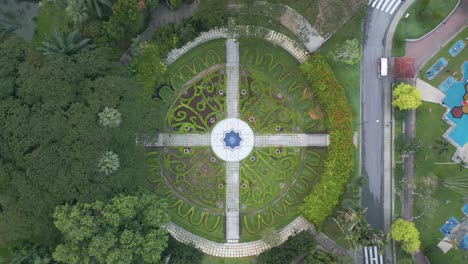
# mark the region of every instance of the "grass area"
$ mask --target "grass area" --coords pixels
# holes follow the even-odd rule
[[[401,57],[405,55],[405,39],[416,39],[422,37],[433,29],[444,20],[453,9],[458,1],[459,0],[417,0],[405,11],[410,14],[406,19],[403,15],[398,24],[394,36],[392,46],[392,57]]]
[[[36,19],[36,28],[34,32],[32,42],[37,45],[38,45],[48,37],[56,28],[61,30],[67,32],[71,29],[68,23],[68,19],[67,15],[65,11],[65,5],[66,1],[55,1],[51,2],[44,2],[40,6],[38,16],[34,19]]]
[[[447,77],[452,76],[459,81],[463,74],[461,68],[464,62],[468,60],[468,47],[465,47],[456,57],[452,57],[449,52],[449,49],[459,40],[465,40],[468,36],[468,27],[467,27],[462,31],[450,41],[440,50],[422,67],[422,71],[419,73],[419,77],[435,87],[438,87]],[[441,56],[448,60],[448,64],[434,79],[430,80],[424,77],[425,74],[429,69]],[[468,46],[468,43],[464,44]]]
[[[435,164],[440,162],[444,163],[449,162],[455,150],[450,144],[447,151],[441,152],[435,150],[436,140],[441,139],[442,134],[448,129],[448,125],[440,119],[446,109],[437,104],[429,103],[424,103],[417,111],[416,136],[422,140],[423,144],[423,149],[416,155],[415,166],[415,182],[418,183],[420,179],[425,179],[431,175],[436,175],[438,182],[435,192],[422,198],[416,194],[414,201],[413,212],[414,216],[420,215],[424,212],[423,216],[414,221],[419,231],[422,244],[421,248],[431,263],[465,263],[468,259],[468,252],[453,249],[444,255],[437,245],[443,237],[439,230],[446,220],[454,216],[461,220],[462,216],[461,208],[464,203],[462,195],[443,186],[444,180],[453,177],[457,177],[461,176],[468,177],[468,170],[464,169],[460,170],[458,164]],[[416,192],[420,193],[424,192],[423,187],[416,184]]]

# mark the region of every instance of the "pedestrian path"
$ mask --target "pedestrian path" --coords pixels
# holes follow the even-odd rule
[[[210,134],[179,134],[161,133],[156,137],[141,137],[141,136],[137,138],[137,143],[143,145],[147,147],[160,147],[164,146],[168,147],[181,146],[189,147],[202,146],[210,146]]]
[[[377,10],[387,13],[391,15],[395,12],[402,2],[401,0],[369,0],[368,5]]]
[[[228,258],[237,258],[257,255],[273,247],[261,240],[243,243],[220,243],[214,242],[193,234],[171,222],[164,225],[165,229],[177,240],[186,244],[192,245],[201,251],[207,254],[219,257]],[[278,242],[281,243],[285,242],[289,237],[306,230],[311,230],[315,231],[313,225],[302,217],[298,217],[286,226],[278,231]]]
[[[419,90],[422,96],[422,100],[424,101],[436,103],[441,103],[444,98],[445,98],[445,94],[441,91],[435,87],[434,87],[428,83],[418,78],[416,80],[416,86],[417,90]]]
[[[277,146],[292,147],[305,147],[310,146],[325,147],[329,145],[329,134],[266,134],[257,136],[256,136],[254,141],[256,147],[273,147]]]
[[[226,162],[226,241],[229,243],[236,243],[240,240],[239,221],[240,217],[239,216],[239,162]]]
[[[239,84],[239,43],[229,39],[226,43],[226,60],[227,82],[226,92],[227,112],[227,118],[238,118]]]

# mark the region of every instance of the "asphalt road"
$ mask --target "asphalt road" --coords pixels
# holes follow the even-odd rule
[[[383,123],[384,112],[383,101],[383,91],[384,87],[389,87],[388,83],[391,81],[387,78],[378,78],[377,67],[378,58],[383,57],[384,53],[384,38],[387,28],[391,21],[392,15],[370,8],[364,27],[366,38],[363,43],[362,59],[361,64],[361,174],[368,177],[368,184],[362,190],[362,206],[368,208],[367,215],[367,220],[372,226],[383,230],[383,208],[382,204],[383,180],[383,129],[386,124]]]

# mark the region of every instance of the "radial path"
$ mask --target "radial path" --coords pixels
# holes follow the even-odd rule
[[[245,256],[251,254],[257,254],[268,247],[263,246],[261,247],[255,246],[250,253],[243,253],[239,252],[243,247],[230,247],[231,244],[245,245],[253,243],[238,243],[240,239],[239,202],[239,173],[240,161],[226,161],[226,195],[225,199],[226,209],[225,228],[226,232],[225,237],[227,244],[224,243],[225,253],[212,252],[200,245],[208,242],[202,239],[196,241],[191,239],[198,236],[190,235],[190,242],[197,243],[197,247],[203,249],[205,253],[232,257],[237,256]],[[226,42],[226,73],[227,77],[226,96],[226,107],[227,117],[226,121],[230,122],[236,119],[240,116],[239,111],[239,43],[234,39],[228,39]],[[270,134],[256,135],[253,137],[254,147],[307,147],[312,146],[321,147],[325,147],[329,145],[329,134]],[[139,135],[136,142],[147,147],[186,147],[209,146],[214,147],[212,135],[218,134],[181,134],[161,133],[156,136]],[[239,140],[239,144],[236,149],[231,149],[233,152],[240,148],[246,148],[248,144],[253,144],[249,141],[245,131],[240,131],[238,136],[244,136],[242,145]],[[177,238],[184,242],[186,235],[182,237],[178,237],[182,229],[178,228],[174,229],[175,225],[171,223],[168,227],[169,231]],[[220,144],[217,140],[221,140],[221,137],[215,137],[215,143]],[[214,245],[223,245],[212,242],[209,243],[214,249]],[[306,221],[302,218],[298,218],[294,223],[298,221]],[[223,135],[229,131],[222,131]],[[245,121],[238,120],[241,124]],[[179,229],[178,233],[174,232]],[[216,125],[220,125],[221,121]],[[306,228],[305,226],[299,229]]]

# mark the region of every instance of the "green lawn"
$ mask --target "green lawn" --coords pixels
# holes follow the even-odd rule
[[[405,39],[416,39],[422,37],[433,29],[444,20],[453,9],[458,1],[459,0],[417,0],[405,11],[409,14],[408,18],[402,17],[397,26],[393,40],[392,49],[392,57],[401,57],[405,55]]]
[[[424,103],[417,111],[417,116],[416,131],[417,135],[423,142],[423,148],[421,152],[416,155],[415,166],[415,176],[416,180],[425,178],[432,174],[438,177],[438,184],[435,192],[428,198],[423,199],[417,195],[414,196],[414,201],[413,212],[414,216],[420,215],[424,212],[423,216],[415,220],[416,226],[420,232],[420,236],[422,243],[422,250],[432,263],[465,263],[468,258],[468,253],[457,250],[450,250],[447,254],[443,255],[437,244],[443,237],[439,230],[446,220],[453,216],[461,219],[463,214],[461,210],[463,203],[462,195],[443,186],[444,179],[462,176],[468,177],[468,169],[460,170],[458,164],[435,164],[438,163],[446,163],[451,162],[450,158],[456,149],[450,145],[447,151],[441,153],[434,148],[436,139],[440,139],[443,133],[448,129],[448,125],[439,118],[445,113],[445,108],[437,104],[429,103]],[[423,192],[423,190],[416,185],[416,192]]]
[[[462,72],[461,68],[463,63],[468,60],[468,47],[465,47],[456,57],[452,57],[449,52],[449,50],[456,41],[466,39],[468,36],[468,27],[463,30],[449,42],[438,52],[423,66],[422,70],[419,74],[419,78],[420,78],[429,83],[435,87],[438,87],[447,77],[452,76],[458,80],[462,77]],[[448,64],[433,80],[429,80],[423,76],[427,71],[441,56],[448,60]]]
[[[66,32],[70,31],[70,27],[68,24],[68,19],[67,15],[65,11],[65,1],[56,1],[52,2],[43,2],[39,9],[39,13],[36,18],[36,28],[33,37],[33,43],[37,45],[41,42],[45,40],[56,28]]]

